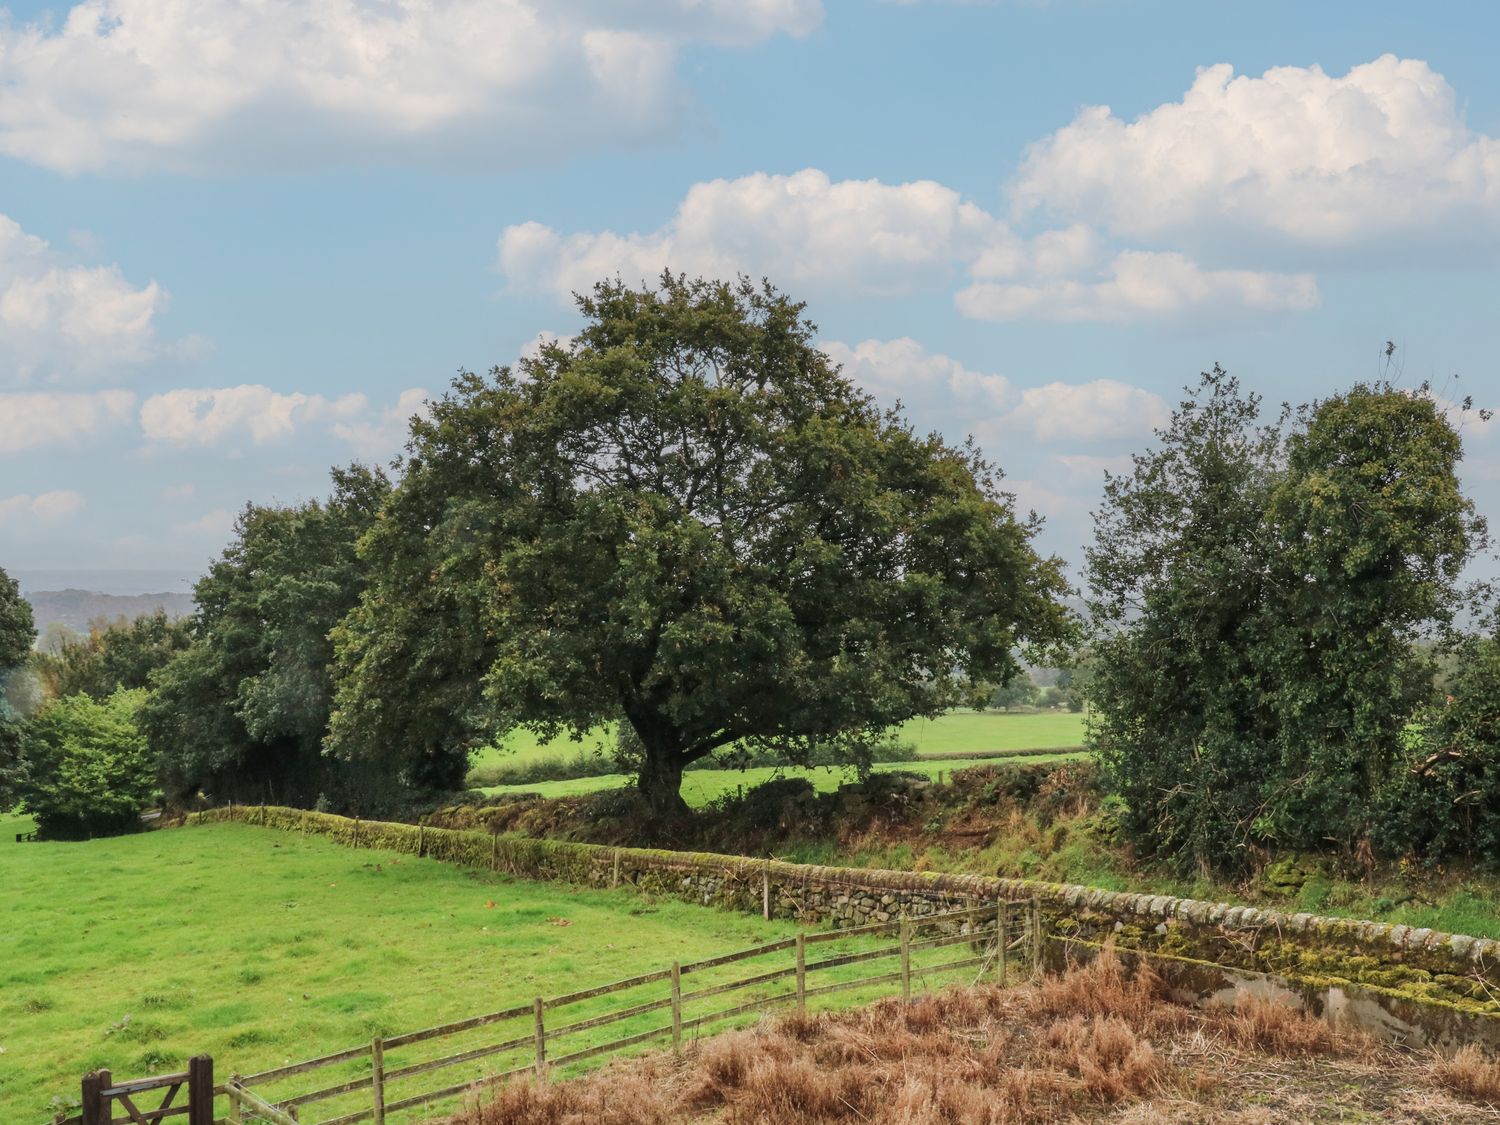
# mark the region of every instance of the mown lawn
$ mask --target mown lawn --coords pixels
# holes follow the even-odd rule
[[[753,787],[777,777],[806,777],[819,792],[830,792],[854,778],[852,770],[826,767],[800,768],[757,767],[748,769],[690,770],[684,773],[682,795],[691,807],[701,807],[722,796]],[[517,785],[485,787],[482,792],[492,795],[514,792],[536,793],[545,797],[571,796],[621,787],[634,779],[621,774],[609,774],[582,778]],[[988,760],[940,759],[876,764],[876,771],[901,771],[921,774],[934,779],[958,769],[987,764]],[[1027,764],[1063,761],[1086,757],[1086,753],[1073,751],[1016,758],[995,758],[997,764]]]
[[[895,738],[913,744],[920,756],[1004,750],[1076,747],[1084,742],[1084,715],[1067,712],[1022,713],[953,711],[932,720],[915,719],[897,728]],[[613,728],[607,727],[577,743],[566,737],[543,743],[528,731],[518,730],[497,744],[477,751],[471,760],[471,768],[500,765],[518,766],[553,758],[574,758],[580,753],[601,753],[601,770],[609,769],[608,754],[613,750]]]
[[[520,881],[384,852],[348,850],[321,839],[232,824],[156,832],[89,843],[13,843],[22,820],[0,818],[0,1123],[41,1125],[57,1095],[76,1099],[81,1074],[108,1065],[119,1078],[171,1070],[199,1051],[213,1054],[219,1074],[246,1073],[366,1042],[373,1033],[394,1034],[703,957],[792,933],[792,926],[670,901],[648,902],[632,891],[594,891]]]

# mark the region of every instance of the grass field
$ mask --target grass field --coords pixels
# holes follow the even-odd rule
[[[785,767],[781,768],[764,767],[747,769],[691,770],[684,773],[682,789],[683,798],[691,807],[700,807],[724,795],[751,788],[777,777],[806,777],[819,792],[831,792],[843,783],[853,780],[853,772],[847,769],[822,767],[804,768]],[[482,792],[493,795],[515,792],[535,793],[545,797],[572,796],[620,787],[634,780],[620,773],[520,785],[485,787]],[[984,760],[938,760],[877,764],[876,771],[902,771],[922,774],[930,778],[950,774],[956,769],[985,764]],[[1087,755],[1075,751],[998,760],[1003,762],[1028,764],[1073,760]]]
[[[795,932],[793,925],[642,897],[633,891],[590,890],[520,881],[387,852],[344,849],[326,840],[229,823],[84,843],[13,843],[27,821],[0,817],[0,1123],[41,1125],[62,1098],[76,1100],[81,1074],[105,1065],[120,1079],[172,1070],[200,1051],[213,1055],[219,1074],[251,1072],[468,1016],[751,946]],[[304,1090],[369,1074],[367,1058],[306,1077]],[[458,1051],[516,1033],[513,1028],[490,1028],[435,1045],[435,1053]],[[600,1029],[600,1041],[657,1025],[659,1013]],[[706,985],[756,972],[753,962],[711,970],[693,979]],[[408,1093],[491,1072],[499,1059],[488,1059]],[[568,1010],[570,1020],[595,1014],[607,998]],[[851,980],[869,970],[858,963],[843,970]],[[519,1034],[530,1035],[529,1012]]]
[[[581,890],[527,883],[388,853],[346,850],[323,840],[229,824],[75,844],[14,844],[20,820],[0,818],[0,1122],[41,1122],[54,1095],[76,1096],[79,1076],[98,1065],[131,1076],[171,1069],[199,1051],[212,1053],[220,1068],[245,1073],[366,1041],[375,1030],[396,1033],[662,966],[750,945],[791,931],[789,926],[668,901],[647,907],[634,893]]]
[[[919,756],[937,756],[950,753],[1078,746],[1084,742],[1084,715],[1067,712],[1018,713],[954,711],[932,720],[916,719],[898,727],[894,736],[915,746]],[[587,753],[602,751],[601,769],[608,769],[608,754],[613,748],[613,728],[604,728],[580,742],[565,738],[543,743],[528,731],[517,730],[499,744],[478,750],[471,760],[471,768],[499,765],[519,766],[551,758],[573,758],[581,751]]]

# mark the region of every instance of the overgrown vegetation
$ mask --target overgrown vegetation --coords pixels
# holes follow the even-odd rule
[[[1217,367],[1174,414],[1154,450],[1137,456],[1131,473],[1109,478],[1087,567],[1095,631],[1090,696],[1096,710],[1092,738],[1124,803],[1124,825],[1135,844],[1187,871],[1246,872],[1273,850],[1326,848],[1391,854],[1454,843],[1446,822],[1500,813],[1477,792],[1448,809],[1407,778],[1430,750],[1409,745],[1407,733],[1433,699],[1434,662],[1428,640],[1444,638],[1468,603],[1457,582],[1465,563],[1485,542],[1485,529],[1457,480],[1460,437],[1433,397],[1383,384],[1361,385],[1264,424],[1259,399]],[[1422,832],[1392,809],[1411,798],[1439,823]]]

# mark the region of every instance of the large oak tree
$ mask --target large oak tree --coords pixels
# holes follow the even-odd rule
[[[769,744],[794,761],[813,738],[856,747],[889,725],[950,706],[965,681],[1008,682],[1020,645],[1053,642],[1067,631],[1060,566],[1034,551],[1035,518],[1018,518],[995,470],[973,450],[915,433],[896,411],[883,412],[816,348],[801,306],[766,286],[667,277],[654,288],[605,283],[577,301],[586,323],[579,336],[484,377],[466,373],[413,429],[403,480],[362,547],[372,584],[339,635],[340,685],[330,745],[343,756],[378,755],[405,741],[430,754],[462,753],[469,742],[521,724],[547,737],[623,719],[640,739],[639,787],[657,814],[675,814],[684,766],[734,742]]]

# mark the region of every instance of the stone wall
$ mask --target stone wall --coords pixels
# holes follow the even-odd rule
[[[1261,991],[1330,1018],[1419,1044],[1480,1040],[1500,1047],[1500,942],[1382,923],[1277,912],[1202,901],[986,876],[801,865],[731,856],[576,844],[461,830],[354,820],[320,813],[262,806],[233,806],[191,815],[190,824],[232,820],[330,837],[345,845],[387,849],[530,878],[597,886],[629,886],[646,893],[815,925],[845,926],[999,902],[1036,902],[1046,920],[1048,960],[1055,965],[1090,955],[1107,943],[1126,955],[1146,957],[1182,996],[1222,1003],[1241,991]]]

